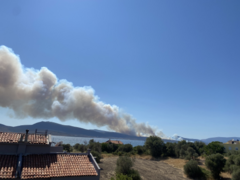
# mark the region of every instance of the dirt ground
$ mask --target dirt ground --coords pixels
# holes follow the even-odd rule
[[[190,180],[183,172],[183,167],[186,163],[187,161],[183,159],[173,158],[166,158],[159,160],[153,160],[151,156],[135,156],[135,163],[133,168],[139,171],[140,174],[142,178],[142,180]],[[109,154],[103,154],[103,159],[101,159],[101,163],[99,163],[100,168],[102,169],[100,173],[100,179],[103,180],[109,180],[112,178],[110,177],[115,177],[115,173],[116,163],[118,156],[116,156]],[[221,176],[223,180],[230,180],[232,176],[228,173],[221,173]],[[205,159],[203,158],[199,158],[199,166],[203,168],[207,169],[205,165]]]
[[[145,157],[141,158],[137,157],[135,160],[134,169],[138,170],[142,178],[142,180],[189,180],[188,178],[184,177],[183,172],[182,170],[174,167],[161,160],[160,161],[152,160],[148,157]],[[112,178],[110,177],[115,177],[115,173],[116,163],[118,156],[111,156],[107,157],[105,156],[102,160],[101,158],[101,163],[99,163],[100,169],[101,167],[100,178],[102,180],[109,180]]]

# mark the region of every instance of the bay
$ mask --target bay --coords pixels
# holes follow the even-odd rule
[[[64,145],[65,144],[69,144],[73,146],[74,145],[77,143],[82,144],[84,144],[84,141],[89,142],[89,140],[94,139],[95,142],[98,142],[103,143],[109,140],[109,138],[98,138],[82,137],[77,137],[61,136],[57,136],[51,135],[52,139],[53,140],[51,141],[56,143],[62,141]],[[145,141],[141,140],[137,140],[121,139],[110,139],[113,140],[117,140],[123,142],[123,144],[130,144],[134,147],[139,145],[142,146],[144,145]],[[164,142],[176,142],[178,141],[170,140],[165,140],[164,138]]]

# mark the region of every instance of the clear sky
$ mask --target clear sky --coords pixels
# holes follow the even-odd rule
[[[84,0],[18,1],[6,0],[0,2],[0,44],[12,48],[15,53],[19,55],[22,63],[26,67],[32,67],[36,69],[46,67],[56,74],[59,79],[66,79],[76,86],[90,86],[95,89],[95,93],[103,102],[116,105],[136,118],[137,122],[146,122],[150,125],[159,128],[168,136],[175,134],[185,137],[192,138],[222,137],[239,136],[240,116],[240,1],[226,1],[212,0],[190,1],[184,0],[180,1],[158,0],[148,1],[136,0],[126,1]],[[8,125],[32,124],[43,120],[29,118],[20,120],[9,117],[9,109],[0,108],[0,123]],[[57,119],[51,119],[51,121],[89,129],[97,129],[94,125],[81,123],[75,120],[62,122]]]

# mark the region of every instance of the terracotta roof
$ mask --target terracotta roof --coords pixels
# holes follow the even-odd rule
[[[116,140],[108,140],[106,143],[121,144],[124,144],[120,141]]]
[[[11,179],[16,178],[16,168],[17,166],[18,156],[12,155],[0,155],[0,178],[8,179],[9,178]]]
[[[18,143],[19,139],[20,141],[21,134],[17,133],[10,133],[4,132],[0,132],[0,142],[14,143]]]
[[[96,176],[98,175],[93,165],[90,161],[87,155],[82,155],[60,154],[49,154],[47,155],[33,155],[23,156],[23,167],[21,177],[23,179],[47,178],[54,177],[60,177],[81,176]]]
[[[25,139],[26,134],[20,133],[12,133],[4,132],[0,132],[0,143],[18,143],[20,140],[22,136],[22,140],[24,143]],[[28,134],[28,138],[27,141],[28,143],[39,144],[45,144],[49,143],[47,141],[47,137],[44,136],[46,135],[36,134],[37,135],[33,134]]]

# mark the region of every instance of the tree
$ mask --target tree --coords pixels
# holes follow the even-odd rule
[[[172,157],[176,156],[175,151],[176,143],[172,143],[168,142],[165,144],[165,150],[166,156],[168,156]]]
[[[188,177],[193,178],[200,178],[204,175],[203,174],[199,166],[198,167],[198,163],[194,160],[191,160],[187,162],[184,166],[184,172]]]
[[[133,169],[132,169],[134,162],[134,158],[133,161],[130,157],[124,156],[120,156],[117,161],[116,174],[120,174],[127,175],[127,176],[132,178],[132,180],[141,180],[141,178],[138,171]]]
[[[133,162],[130,157],[124,156],[120,156],[117,161],[116,173],[118,174],[122,174],[121,173],[125,175],[130,173],[130,170],[133,166]]]
[[[165,145],[161,138],[156,136],[151,136],[147,138],[145,142],[145,145],[147,149],[149,149],[152,156],[158,158],[156,157],[160,157],[162,155],[163,151]]]
[[[224,170],[230,173],[231,175],[235,170],[240,169],[240,156],[238,155],[232,155],[230,156],[229,156],[227,160],[225,165]]]
[[[95,158],[98,164],[99,162],[100,164],[100,159],[102,159],[102,157],[100,153],[96,151],[92,151],[91,153]]]
[[[213,154],[211,155],[206,158],[205,163],[207,167],[211,172],[214,178],[218,178],[220,173],[222,172],[225,165],[226,161],[223,156],[224,155],[222,155],[218,153],[219,154]]]
[[[77,143],[72,147],[76,150],[79,150],[80,145],[81,144]]]
[[[62,144],[63,148],[63,150],[67,151],[68,152],[72,152],[73,151],[73,147],[69,144]]]
[[[186,155],[187,159],[194,159],[198,157],[198,154],[196,152],[192,147],[188,147],[187,152],[187,157]]]
[[[236,170],[235,170],[232,175],[232,180],[239,180],[240,178],[240,168]]]
[[[215,154],[220,153],[218,154],[223,154],[224,152],[224,147],[221,142],[215,141],[208,144],[208,145],[204,147],[204,150],[207,155]]]
[[[194,144],[197,150],[196,151],[200,157],[201,153],[202,155],[204,151],[204,147],[207,145],[203,142],[199,141],[195,141]]]

